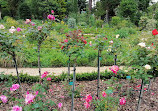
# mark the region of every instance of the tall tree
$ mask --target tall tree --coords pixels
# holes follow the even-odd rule
[[[153,0],[138,0],[138,9],[142,11],[146,11],[149,6],[149,3]]]

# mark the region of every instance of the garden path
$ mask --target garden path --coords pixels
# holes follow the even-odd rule
[[[61,72],[65,72],[65,74],[68,70],[67,67],[57,67],[59,68],[54,67],[52,68],[41,68],[41,71],[42,73],[46,71],[50,72],[54,72],[55,75],[59,75],[63,73]],[[24,74],[26,73],[33,76],[39,75],[38,70],[38,68],[18,68],[19,73],[20,72],[23,72]],[[79,73],[93,72],[97,72],[97,67],[76,67],[76,72]],[[9,74],[16,75],[16,71],[15,68],[0,68],[0,72],[5,72],[5,74]],[[100,70],[102,72],[106,71],[104,70],[111,71],[108,69],[112,66],[103,66],[105,67],[101,67]],[[73,68],[73,67],[70,67],[71,73],[72,75],[73,71],[72,72]],[[120,66],[120,69],[124,68],[122,67],[124,66]]]

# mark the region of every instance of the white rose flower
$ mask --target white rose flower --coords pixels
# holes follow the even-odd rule
[[[118,34],[117,33],[116,38],[119,38],[120,35]]]
[[[145,69],[151,69],[151,66],[147,64],[143,67],[145,67]]]
[[[5,29],[4,25],[1,24],[0,27],[0,29]]]
[[[145,43],[142,42],[138,44],[139,46],[144,47],[146,46]]]
[[[113,40],[112,40],[110,41],[108,42],[112,44],[113,44]]]
[[[151,49],[150,45],[149,47],[145,47],[148,49]]]
[[[9,28],[9,32],[11,33],[14,33],[16,30],[14,26],[12,26],[10,30]]]

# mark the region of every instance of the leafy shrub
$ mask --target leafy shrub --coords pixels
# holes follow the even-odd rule
[[[156,28],[157,21],[154,19],[149,19],[148,21],[147,19],[146,30],[152,30]]]
[[[30,8],[26,3],[22,3],[19,7],[18,11],[19,13],[20,18],[23,19],[30,19],[31,17],[31,12]]]
[[[96,27],[102,27],[102,26],[104,22],[103,20],[96,20]]]
[[[87,25],[87,23],[85,22],[79,22],[78,24],[79,26],[83,26],[86,27]]]
[[[18,24],[18,22],[11,17],[7,17],[6,22],[7,26],[9,27],[13,26],[17,26]]]
[[[123,38],[124,38],[128,37],[129,33],[129,32],[127,28],[122,28],[118,30],[116,30],[116,34],[117,34],[121,35],[118,37]]]
[[[121,22],[121,18],[117,16],[113,16],[115,17],[112,17],[111,24],[112,26],[116,26]]]
[[[71,28],[75,28],[76,24],[76,19],[72,18],[69,18],[68,21],[68,27]]]
[[[141,30],[145,29],[148,22],[146,21],[148,21],[148,17],[142,16],[139,21],[139,26]]]

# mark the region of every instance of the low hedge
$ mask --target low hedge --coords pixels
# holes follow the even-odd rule
[[[77,72],[76,76],[76,80],[79,81],[89,81],[96,80],[97,78],[97,74],[98,76],[97,72],[92,72],[90,73],[86,73],[78,74]],[[20,73],[20,75],[19,75],[21,83],[33,83],[38,82],[40,78],[38,77],[40,76],[31,76],[27,74],[24,74]],[[17,81],[17,76],[10,75],[6,75],[3,73],[1,73],[0,76],[0,82],[8,81],[12,81],[16,83]],[[66,79],[68,74],[66,73],[62,73],[61,75],[57,76],[50,76],[50,75],[48,76],[52,78],[52,82],[56,82],[63,81]],[[111,72],[110,72],[104,71],[106,72],[101,72],[100,74],[100,78],[103,79],[110,79],[112,77],[113,73]],[[121,71],[119,71],[117,75],[118,79],[119,78],[125,79],[127,75],[127,74]],[[71,74],[70,77],[71,81],[73,77],[73,74]]]

